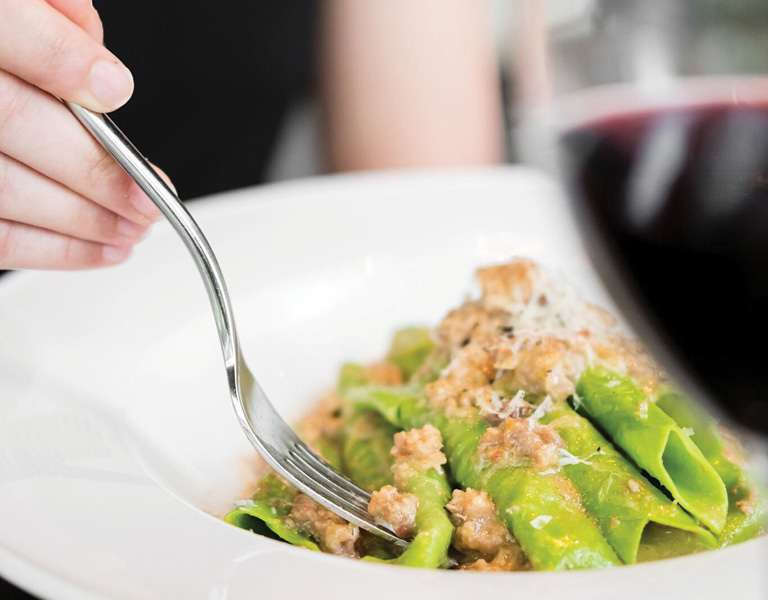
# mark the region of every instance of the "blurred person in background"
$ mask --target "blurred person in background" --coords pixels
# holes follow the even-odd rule
[[[55,97],[71,100],[101,113],[119,109],[115,121],[150,160],[164,169],[184,199],[264,182],[286,116],[299,99],[312,94],[320,108],[320,153],[325,171],[488,164],[503,160],[504,135],[499,68],[492,37],[489,3],[470,0],[395,0],[363,2],[347,0],[272,2],[178,2],[100,0],[95,10],[90,0],[0,0],[0,269],[22,268],[65,269],[103,266],[122,262],[160,212]]]

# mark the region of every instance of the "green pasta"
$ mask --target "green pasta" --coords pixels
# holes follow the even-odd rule
[[[746,541],[764,533],[768,524],[768,498],[764,490],[741,486],[731,496],[731,504],[725,526],[718,539],[719,545],[725,547]],[[741,503],[747,503],[746,507]]]
[[[337,470],[341,470],[343,461],[342,448],[338,440],[321,437],[315,444],[315,448],[326,461]]]
[[[411,540],[405,549],[359,528],[318,505],[273,474],[263,479],[251,499],[238,503],[226,517],[228,523],[311,549],[371,561],[415,567],[486,571],[555,570],[610,567],[696,553],[739,543],[764,534],[768,519],[768,493],[754,482],[738,445],[718,423],[672,386],[660,387],[665,378],[639,345],[632,343],[608,317],[530,260],[521,259],[477,271],[481,293],[451,310],[434,330],[408,326],[396,332],[384,359],[366,366],[349,362],[340,369],[337,387],[300,423],[304,440],[342,473],[371,492],[369,515]],[[633,377],[612,371],[622,365],[634,365]],[[653,398],[644,393],[645,386],[662,389]]]
[[[337,386],[337,393],[342,396],[351,388],[356,386],[365,385],[369,383],[366,373],[365,367],[356,363],[347,363],[341,366],[339,374]]]
[[[399,429],[393,426],[376,413],[371,411],[359,411],[352,414],[348,417],[342,428],[342,469],[351,479],[364,488],[372,491],[393,483],[391,468],[394,460],[390,452],[393,442],[393,436]]]
[[[739,484],[742,478],[742,469],[735,463],[727,457],[726,445],[716,421],[693,403],[688,397],[677,391],[668,391],[659,397],[655,404],[672,418],[680,427],[692,430],[691,439],[699,448],[715,469],[729,491]]]
[[[663,411],[649,400],[645,394],[627,378],[604,368],[597,367],[586,371],[578,383],[577,388],[581,408],[611,437],[612,441],[626,452],[634,462],[660,482],[680,505],[716,534],[724,529],[728,508],[728,497],[725,485],[718,474],[686,432]]]
[[[264,535],[271,534],[293,545],[304,547],[314,551],[319,551],[317,544],[308,537],[286,523],[286,519],[291,512],[292,504],[297,492],[294,488],[275,475],[270,474],[260,481],[256,491],[250,500],[243,501],[225,516],[224,520],[228,523],[244,529],[248,529]]]
[[[425,568],[437,568],[447,566],[449,562],[448,553],[453,532],[453,528],[444,507],[451,497],[451,490],[444,471],[435,469],[429,469],[425,471],[414,472],[402,486],[401,491],[413,494],[418,498],[418,506],[415,519],[416,535],[406,550],[398,557],[387,562],[405,566]]]
[[[374,411],[347,410],[341,432],[341,470],[359,485],[371,491],[393,483],[391,468],[394,460],[390,452],[393,442],[393,436],[398,430]],[[336,393],[343,396],[352,387],[369,384],[369,379],[363,366],[352,363],[347,363],[341,367]]]
[[[718,538],[718,546],[728,546],[742,542],[755,537],[763,531],[768,521],[768,502],[764,491],[749,481],[743,468],[729,457],[728,448],[722,432],[715,419],[693,403],[690,398],[676,390],[668,390],[660,396],[656,404],[670,416],[680,426],[692,430],[691,438],[714,467],[728,489],[729,507],[725,525]]]
[[[387,359],[400,368],[406,381],[415,373],[424,362],[434,347],[429,329],[414,327],[409,327],[398,330],[394,336]]]
[[[481,458],[477,450],[479,441],[487,429],[487,424],[480,418],[448,418],[439,411],[428,408],[414,389],[401,389],[378,387],[364,387],[351,389],[347,397],[354,405],[378,411],[390,422],[404,428],[414,428],[430,423],[441,432],[452,475],[462,487],[485,490],[494,502],[499,515],[512,532],[535,569],[575,569],[613,566],[621,562],[596,525],[573,501],[562,494],[570,485],[562,473],[544,474],[531,468],[498,466]]]
[[[685,539],[693,537],[704,548],[714,548],[716,544],[714,536],[700,526],[684,511],[645,479],[630,462],[623,457],[589,422],[563,403],[540,419],[541,423],[549,425],[555,429],[566,444],[567,453],[562,461],[562,468],[579,492],[588,511],[597,521],[604,535],[624,563],[636,563],[641,540],[650,522],[694,533],[681,536]]]
[[[692,554],[712,549],[712,546],[701,537],[681,529],[663,526],[651,522],[644,531],[642,541],[638,549],[637,562],[640,563]]]

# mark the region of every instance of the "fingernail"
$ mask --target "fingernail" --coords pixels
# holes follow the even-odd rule
[[[134,86],[132,74],[127,68],[118,62],[101,59],[94,64],[90,72],[90,91],[94,98],[106,108],[112,110],[125,104],[132,94]]]
[[[126,259],[131,254],[131,247],[123,247],[108,245],[104,245],[102,252],[103,262],[112,264],[120,262]]]
[[[152,201],[137,184],[133,183],[129,192],[129,200],[136,210],[147,218],[151,222],[156,221],[162,214],[155,204]]]
[[[147,231],[147,226],[136,223],[124,218],[120,217],[117,221],[116,229],[118,233],[126,237],[134,239],[139,239],[143,237]]]

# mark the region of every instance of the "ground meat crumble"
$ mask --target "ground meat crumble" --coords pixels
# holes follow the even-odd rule
[[[372,493],[368,511],[379,522],[391,526],[397,536],[405,538],[411,537],[415,531],[415,521],[418,504],[418,498],[413,494],[398,491],[394,486],[388,485]]]
[[[365,368],[365,376],[367,381],[371,384],[375,385],[394,386],[403,384],[403,375],[401,369],[395,364],[387,362],[381,362],[372,364]]]
[[[506,398],[493,391],[487,401],[484,399],[478,401],[478,406],[480,409],[480,413],[487,421],[493,425],[498,425],[508,417],[522,418],[531,416],[535,411],[534,405],[525,400],[526,393],[522,390],[510,398]]]
[[[359,537],[359,529],[356,525],[349,523],[334,513],[319,504],[304,494],[299,493],[293,501],[292,509],[286,521],[297,529],[310,535],[317,541],[321,549],[325,552],[355,558],[359,557],[355,549],[355,544]]]
[[[508,389],[522,389],[533,394],[548,395],[556,399],[564,399],[573,394],[575,387],[574,382],[585,367],[586,359],[581,352],[576,351],[572,343],[556,336],[550,335],[522,340],[519,349],[515,349],[494,365],[504,373],[499,381],[500,385]]]
[[[342,423],[342,401],[336,394],[331,392],[324,395],[312,411],[304,416],[298,426],[298,431],[302,440],[316,452],[318,452],[318,446],[322,439],[333,439],[338,436]]]
[[[446,506],[455,529],[453,537],[453,544],[455,548],[466,555],[470,560],[462,565],[462,569],[485,571],[514,571],[528,568],[524,554],[496,513],[494,504],[485,492],[471,489],[463,490],[454,490],[451,500]]]
[[[501,425],[494,427],[489,427],[480,440],[478,448],[480,455],[495,463],[503,463],[512,466],[519,466],[530,465],[541,471],[558,467],[562,452],[565,446],[564,442],[552,427],[542,425],[532,418],[507,418]]]
[[[471,489],[464,490],[454,490],[450,502],[445,506],[450,514],[451,521],[455,528],[453,543],[457,550],[466,554],[473,554],[490,559],[494,557],[504,543],[510,539],[510,535],[506,527],[496,513],[494,505],[486,492]]]
[[[631,376],[645,392],[655,393],[666,377],[639,345],[621,334],[614,319],[603,310],[582,300],[573,289],[554,278],[530,261],[518,260],[510,264],[482,269],[476,274],[483,294],[479,300],[471,300],[449,313],[436,330],[435,338],[438,350],[450,359],[440,378],[428,385],[425,391],[428,401],[434,406],[443,408],[449,416],[462,416],[475,407],[482,407],[484,416],[494,425],[505,417],[522,415],[501,415],[506,401],[522,390],[528,393],[562,400],[573,394],[575,383],[585,368],[595,361],[600,361]]]
[[[494,558],[489,561],[483,558],[461,565],[461,570],[466,570],[482,572],[499,572],[522,571],[531,570],[531,566],[518,544],[508,543],[501,547],[499,551]]]
[[[742,499],[735,502],[736,507],[743,513],[748,516],[752,515],[755,509],[757,499],[755,495],[754,490],[750,490],[749,494],[746,498],[742,498]]]
[[[394,445],[390,453],[396,458],[392,470],[396,486],[402,488],[414,471],[425,471],[432,468],[441,469],[446,462],[446,458],[442,451],[442,437],[437,429],[429,424],[420,429],[413,429],[409,431],[398,432],[394,437]]]
[[[538,266],[530,260],[519,259],[509,264],[495,266],[479,269],[476,275],[478,281],[483,292],[483,305],[487,307],[508,310],[511,306],[520,305],[527,305],[532,299],[539,284],[540,274]]]

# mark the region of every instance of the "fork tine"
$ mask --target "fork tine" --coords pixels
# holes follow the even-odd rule
[[[347,511],[359,515],[368,515],[367,508],[356,502],[350,500],[342,490],[336,486],[320,478],[316,477],[314,472],[308,472],[305,465],[297,461],[294,456],[283,458],[283,464],[290,466],[291,475],[297,479],[300,483],[299,487],[309,487],[314,492],[322,496],[326,501],[331,502]]]
[[[290,457],[286,457],[283,463],[283,467],[287,472],[291,479],[302,482],[301,488],[311,497],[330,510],[338,513],[340,507],[346,513],[345,518],[363,528],[400,546],[407,546],[408,542],[399,538],[391,531],[383,527],[374,521],[372,516],[365,510],[354,504],[349,503],[345,498],[326,486],[322,481],[309,477],[305,470]]]
[[[340,473],[326,461],[307,446],[298,436],[294,431],[283,422],[282,427],[281,437],[285,440],[285,446],[283,451],[291,452],[296,451],[307,465],[315,471],[319,473],[325,478],[330,480],[346,491],[346,493],[351,494],[367,505],[370,500],[370,492],[356,484],[347,477]]]
[[[328,463],[311,451],[301,440],[296,446],[297,453],[316,471],[337,484],[349,493],[355,496],[366,503],[366,507],[370,499],[370,492],[361,487],[340,473]]]
[[[399,538],[391,531],[383,527],[374,521],[372,517],[366,513],[358,511],[351,510],[342,516],[347,520],[355,524],[362,528],[399,546],[404,547],[408,547],[408,542]],[[315,493],[308,493],[315,500],[322,505],[338,514],[339,505],[335,505],[335,500],[329,500],[321,491],[311,488]]]
[[[363,496],[351,493],[347,487],[340,485],[335,481],[326,475],[327,471],[319,469],[308,461],[299,453],[292,450],[290,455],[305,474],[312,476],[323,484],[327,489],[331,490],[337,495],[345,499],[367,513],[368,504],[370,500],[370,495],[366,494]]]

